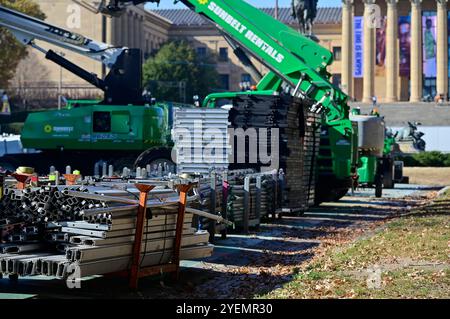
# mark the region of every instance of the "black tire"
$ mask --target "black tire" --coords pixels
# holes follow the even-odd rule
[[[394,164],[393,160],[389,158],[384,158],[382,164],[383,162],[383,187],[387,189],[392,189],[395,187],[394,176],[393,177]]]
[[[174,166],[175,168],[175,164],[172,160],[172,151],[167,148],[153,148],[145,151],[139,155],[134,164],[134,168],[140,167],[144,168],[147,164],[153,165],[154,163],[163,162],[167,162]]]
[[[383,178],[382,175],[378,174],[375,177],[375,197],[377,198],[381,198],[382,196],[382,192],[383,186],[382,182]]]
[[[345,196],[346,196],[349,190],[350,189],[347,188],[343,189],[338,189],[333,191],[333,201],[336,202],[340,200]]]

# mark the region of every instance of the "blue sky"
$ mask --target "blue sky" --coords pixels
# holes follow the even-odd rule
[[[261,7],[266,7],[273,6],[276,0],[245,0],[248,2],[256,6]],[[176,5],[173,4],[173,0],[161,0],[159,8],[163,9],[168,8],[184,8],[183,4],[179,3]],[[332,6],[336,7],[341,5],[341,0],[319,0],[318,5],[323,7],[326,6]],[[279,6],[289,6],[292,0],[279,0]],[[147,7],[151,9],[156,9],[158,5],[154,4],[148,4]]]

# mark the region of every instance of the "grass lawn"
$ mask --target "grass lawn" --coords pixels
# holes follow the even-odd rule
[[[450,185],[450,167],[404,167],[404,175],[409,176],[411,185],[412,184],[428,185],[432,185],[445,186]]]
[[[263,296],[269,298],[450,298],[450,193],[448,193],[425,208],[410,215],[390,221],[371,235],[346,245],[329,249],[325,254],[313,260],[296,274],[294,280],[283,287]]]

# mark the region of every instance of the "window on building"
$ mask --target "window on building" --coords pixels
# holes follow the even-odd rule
[[[206,47],[197,47],[197,55],[200,57],[205,57],[207,53],[207,51]]]
[[[224,47],[219,49],[219,61],[223,62],[227,62],[228,60],[228,48],[227,48]]]
[[[334,74],[332,78],[332,82],[334,86],[340,88],[341,84],[341,74]]]
[[[339,61],[343,58],[342,57],[341,47],[333,47],[333,53],[334,59],[335,61]]]
[[[241,75],[241,82],[247,82],[251,83],[252,81],[252,79],[250,75],[251,74],[245,73]]]
[[[220,74],[219,77],[220,89],[225,90],[229,90],[230,85],[229,76],[228,74]]]

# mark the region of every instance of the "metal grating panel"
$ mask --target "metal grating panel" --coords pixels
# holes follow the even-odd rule
[[[187,108],[175,110],[174,127],[171,134],[176,147],[176,161],[178,173],[197,173],[204,174],[214,170],[224,170],[228,169],[230,152],[228,126],[228,111],[221,109],[194,109]]]

